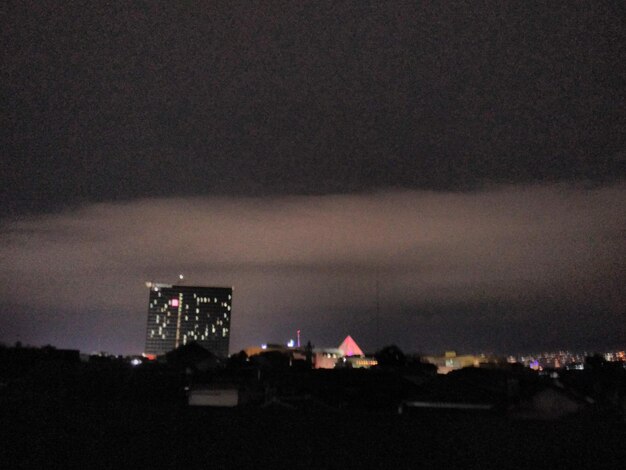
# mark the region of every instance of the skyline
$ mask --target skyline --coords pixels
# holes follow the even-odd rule
[[[405,351],[524,351],[540,349],[610,349],[626,342],[626,116],[624,104],[624,3],[618,1],[535,4],[515,2],[251,2],[58,4],[39,0],[3,6],[0,141],[0,340],[123,353],[140,353],[145,329],[146,280],[170,282],[181,272],[190,284],[235,286],[231,353],[255,343],[289,340],[298,329],[317,346],[333,345],[350,333],[369,351],[394,342]],[[380,287],[380,333],[375,322],[377,281]]]
[[[147,279],[166,282],[184,272],[186,285],[232,285],[234,289],[231,353],[253,344],[290,338],[298,328],[318,346],[330,345],[350,333],[369,350],[394,342],[406,350],[494,350],[503,352],[534,349],[602,349],[620,345],[625,335],[621,314],[624,303],[623,228],[625,217],[624,184],[591,190],[560,185],[544,187],[502,188],[482,193],[392,192],[363,195],[261,199],[253,198],[140,200],[124,204],[98,204],[75,211],[35,217],[4,227],[0,252],[4,267],[0,272],[0,295],[13,313],[10,322],[5,317],[4,340],[12,344],[19,333],[23,341],[46,342],[97,350],[140,353],[145,327],[147,289],[144,283]],[[376,340],[376,277],[380,287],[380,345]],[[54,321],[37,322],[39,314]]]

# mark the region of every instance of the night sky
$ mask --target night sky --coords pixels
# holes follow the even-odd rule
[[[393,342],[408,352],[517,352],[559,348],[598,350],[626,346],[626,83],[626,8],[623,2],[320,2],[53,2],[38,0],[0,5],[1,62],[0,153],[0,341],[121,353],[140,353],[144,347],[148,294],[144,281],[175,282],[182,272],[188,284],[234,286],[231,352],[262,342],[287,342],[298,330],[316,346],[337,346],[348,333],[367,351]]]

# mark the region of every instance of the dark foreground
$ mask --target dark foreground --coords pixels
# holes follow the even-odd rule
[[[265,380],[251,383],[258,389],[273,389],[277,395],[308,399],[294,402],[295,406],[280,400],[251,400],[248,406],[231,409],[189,408],[184,390],[189,377],[178,368],[154,363],[135,368],[121,361],[83,363],[65,360],[10,360],[0,370],[0,469],[150,469],[154,468],[189,469],[362,469],[539,468],[626,469],[626,421],[611,407],[596,406],[557,421],[518,420],[502,406],[493,413],[411,409],[398,416],[396,403],[403,392],[399,375],[372,371],[313,371],[265,373]]]
[[[1,412],[1,468],[75,468],[98,469],[139,468],[194,468],[227,469],[254,468],[524,468],[624,468],[626,453],[624,423],[580,417],[557,422],[519,421],[500,416],[433,412],[400,415],[360,411],[261,409],[211,409],[150,403],[81,405],[76,403],[59,407],[42,400],[26,409],[4,406]]]

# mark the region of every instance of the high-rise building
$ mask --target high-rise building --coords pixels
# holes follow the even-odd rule
[[[229,349],[230,326],[232,299],[232,288],[188,286],[162,284],[149,282],[145,284],[150,288],[145,354],[151,355],[163,354],[178,347],[191,342],[195,342],[218,356],[227,357]]]

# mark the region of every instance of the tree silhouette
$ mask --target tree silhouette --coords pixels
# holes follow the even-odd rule
[[[406,357],[400,348],[395,345],[390,345],[383,348],[375,354],[375,357],[378,362],[378,365],[382,367],[403,367],[406,363]]]
[[[305,348],[305,353],[306,363],[308,368],[312,368],[313,364],[313,347],[310,341],[308,341]]]
[[[242,350],[238,353],[232,355],[228,358],[227,363],[227,368],[234,370],[244,368],[248,363],[248,357],[245,351]]]

